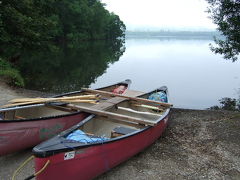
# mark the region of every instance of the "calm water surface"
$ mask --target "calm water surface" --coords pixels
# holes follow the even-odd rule
[[[126,50],[119,60],[109,65],[104,74],[96,78],[95,82],[90,85],[92,89],[126,79],[132,79],[132,84],[131,89],[134,89],[146,92],[163,85],[168,86],[170,94],[171,100],[175,107],[200,109],[207,108],[211,106],[219,104],[218,100],[224,97],[239,98],[240,86],[240,62],[233,63],[225,60],[220,56],[212,53],[209,48],[209,43],[213,42],[212,40],[184,39],[126,39]]]

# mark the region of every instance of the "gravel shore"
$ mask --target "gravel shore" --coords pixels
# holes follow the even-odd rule
[[[95,179],[99,180],[103,180],[107,179],[111,180],[140,179],[214,179],[240,179],[240,112],[200,110],[172,109],[168,127],[162,137],[142,152],[138,154],[106,173]],[[0,157],[0,180],[7,180],[11,179],[13,173],[20,164],[31,155],[31,149]],[[22,89],[13,89],[3,83],[0,83],[0,104],[5,104],[6,101],[17,97],[31,97],[44,96],[47,95],[36,91],[30,91]],[[16,179],[23,179],[34,173],[34,166],[32,161],[20,172]]]

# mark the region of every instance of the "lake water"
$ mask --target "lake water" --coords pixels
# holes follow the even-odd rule
[[[171,103],[173,103],[175,107],[199,109],[203,109],[215,105],[219,104],[218,100],[224,97],[239,98],[240,90],[240,62],[233,63],[230,61],[224,60],[220,55],[216,55],[209,50],[209,43],[213,43],[213,40],[209,39],[194,39],[160,38],[138,39],[128,38],[125,43],[126,49],[125,51],[119,60],[109,65],[108,67],[102,75],[96,78],[95,82],[91,84],[91,88],[95,88],[124,80],[125,79],[131,79],[132,81],[131,89],[134,89],[147,92],[153,89],[164,85],[168,86],[169,90]]]
[[[97,88],[127,79],[132,79],[131,89],[147,92],[156,88],[164,85],[168,86],[171,100],[175,107],[199,109],[207,108],[219,104],[218,100],[224,97],[239,98],[240,90],[240,61],[234,63],[223,59],[220,55],[216,55],[209,50],[209,43],[213,43],[212,38],[207,36],[201,37],[188,37],[178,36],[170,37],[165,35],[164,37],[158,36],[152,37],[138,38],[144,36],[136,36],[132,38],[127,38],[125,42],[125,49],[121,41],[109,42],[100,41],[96,42],[82,42],[61,47],[53,51],[38,51],[32,52],[28,50],[22,54],[18,67],[25,80],[26,88],[31,89],[55,93],[60,93],[78,90],[82,87],[86,87]]]

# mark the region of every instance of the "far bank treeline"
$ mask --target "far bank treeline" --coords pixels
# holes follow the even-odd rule
[[[22,0],[21,2],[18,0],[6,0],[2,1],[0,0],[0,75],[3,74],[4,67],[10,67],[9,63],[13,63],[20,56],[23,49],[54,49],[56,45],[68,44],[69,43],[93,40],[115,40],[124,37],[125,33],[125,26],[118,16],[106,10],[103,4],[98,0]]]

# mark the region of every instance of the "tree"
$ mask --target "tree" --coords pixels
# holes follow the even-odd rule
[[[224,55],[225,60],[226,59],[231,59],[233,62],[237,60],[240,52],[240,1],[238,0],[207,0],[210,6],[208,7],[208,11],[211,15],[210,17],[213,21],[218,27],[217,29],[219,30],[224,37],[223,39],[217,39],[215,36],[215,41],[217,45],[215,48],[212,44],[211,46],[211,50],[216,53]]]
[[[46,42],[51,40],[54,36],[56,30],[57,20],[54,15],[52,6],[55,0],[44,0],[40,1],[30,0],[25,0],[21,1],[21,3],[17,0],[5,0],[0,2],[0,41],[1,45],[0,50],[6,48],[4,47],[20,48],[18,49],[25,48],[41,47],[47,44]]]
[[[107,39],[115,39],[119,37],[124,37],[125,35],[126,26],[125,25],[120,19],[118,15],[116,15],[113,13],[111,13],[108,19],[108,23],[106,27],[107,35]]]

